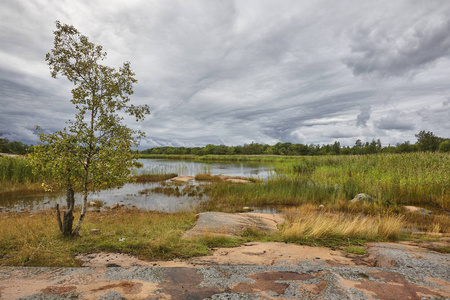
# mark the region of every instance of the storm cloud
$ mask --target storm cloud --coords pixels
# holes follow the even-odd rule
[[[450,95],[450,3],[446,1],[388,1],[366,2],[350,0],[340,1],[185,1],[79,1],[65,2],[16,0],[3,2],[0,12],[0,131],[9,139],[32,143],[39,142],[33,128],[38,124],[48,133],[59,129],[76,113],[69,101],[72,85],[63,78],[52,79],[43,57],[53,46],[54,20],[73,25],[108,53],[107,65],[117,67],[129,60],[138,80],[132,100],[134,104],[148,104],[153,112],[142,124],[126,120],[129,126],[147,133],[141,144],[141,148],[161,146],[202,146],[210,143],[233,145],[255,142],[273,144],[279,142],[330,144],[339,139],[342,145],[353,145],[356,139],[369,140],[380,138],[384,144],[415,140],[414,134],[421,130],[433,131],[437,136],[448,136],[450,109],[448,102]]]

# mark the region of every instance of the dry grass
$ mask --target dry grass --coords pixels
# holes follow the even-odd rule
[[[182,234],[196,222],[195,213],[180,213],[172,214],[134,210],[120,210],[115,211],[87,214],[81,230],[81,236],[71,239],[63,238],[59,232],[54,211],[46,211],[34,214],[24,213],[0,213],[0,266],[49,266],[70,267],[80,265],[74,257],[76,253],[107,252],[128,253],[144,259],[171,259],[177,257],[189,257],[208,254],[208,244],[194,240],[185,240],[181,238]],[[95,228],[101,230],[96,234],[91,234],[90,230]],[[80,215],[78,211],[76,218]]]
[[[77,266],[77,262],[70,256],[70,243],[64,243],[63,239],[58,238],[59,234],[56,219],[49,211],[36,214],[31,214],[9,213],[0,215],[0,265],[33,266],[40,265],[39,262],[46,261],[46,266],[58,266],[62,264],[69,266]]]
[[[219,182],[224,180],[219,176],[218,175],[214,176],[209,173],[204,173],[202,174],[198,174],[195,176],[195,180],[198,181],[216,182]]]
[[[178,176],[179,175],[174,173],[166,174],[162,174],[164,173],[160,174],[146,174],[138,175],[134,176],[135,180],[139,183],[152,182],[156,182],[168,180],[170,179]]]
[[[291,208],[286,211],[286,216],[287,220],[282,230],[282,237],[287,240],[292,241],[308,238],[323,239],[332,237],[337,238],[357,238],[369,240],[390,239],[396,239],[400,238],[402,228],[405,226],[403,216],[376,216],[350,215],[343,213],[332,213],[320,210],[314,206],[309,204],[296,208]]]

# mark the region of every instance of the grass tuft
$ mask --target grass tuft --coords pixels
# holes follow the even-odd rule
[[[282,230],[282,236],[285,240],[294,242],[307,238],[317,239],[336,238],[353,238],[369,240],[395,240],[400,238],[402,228],[404,227],[404,221],[402,216],[378,216],[378,217],[358,215],[350,215],[342,213],[332,213],[314,210],[310,204],[304,207],[294,208],[287,211],[286,216],[287,220]]]
[[[163,173],[159,174],[147,174],[135,175],[134,177],[136,181],[136,182],[140,183],[153,182],[165,181],[173,178],[178,176],[178,174],[174,173],[166,174]]]

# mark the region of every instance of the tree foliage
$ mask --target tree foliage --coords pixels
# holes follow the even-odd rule
[[[3,133],[0,133],[0,153],[22,154],[26,154],[27,150],[29,147],[28,145],[21,143],[23,142],[14,141],[10,141],[6,138],[2,138]]]
[[[444,140],[441,138],[436,136],[431,132],[430,131],[426,132],[423,130],[417,134],[415,135],[417,139],[417,145],[420,151],[430,151],[434,152],[438,150],[440,143]]]
[[[43,145],[36,147],[31,155],[33,164],[37,172],[45,171],[51,173],[56,182],[67,190],[67,207],[62,223],[59,217],[59,210],[57,206],[58,221],[63,235],[77,235],[86,212],[88,192],[104,187],[108,187],[124,183],[129,179],[130,169],[136,156],[132,148],[138,145],[142,132],[132,130],[123,124],[123,115],[133,116],[137,121],[143,120],[145,116],[150,113],[148,106],[136,106],[129,104],[130,98],[133,93],[133,85],[137,82],[131,69],[129,62],[125,62],[119,70],[100,64],[107,57],[101,46],[92,43],[73,26],[56,22],[57,31],[54,31],[54,47],[46,56],[46,60],[50,68],[51,76],[55,78],[60,74],[74,84],[71,101],[77,110],[74,119],[66,122],[67,126],[58,132],[46,134],[40,132],[40,139]],[[74,200],[73,195],[75,190],[82,192],[83,198],[81,216],[72,232]]]

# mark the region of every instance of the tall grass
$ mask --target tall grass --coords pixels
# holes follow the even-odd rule
[[[0,181],[2,184],[7,182],[10,183],[31,183],[36,182],[38,178],[32,173],[32,167],[28,163],[27,159],[20,157],[0,157]]]
[[[376,216],[350,215],[342,213],[332,213],[318,210],[313,205],[305,205],[298,208],[291,209],[286,212],[287,220],[282,229],[282,237],[288,241],[299,241],[310,238],[316,239],[339,238],[345,238],[373,240],[398,239],[405,224],[402,216],[389,215],[385,216],[380,215]]]
[[[308,157],[291,164],[280,166],[281,172],[289,174],[290,177],[305,181],[309,181],[315,184],[334,185],[337,190],[337,197],[345,199],[350,199],[358,193],[367,193],[387,204],[401,204],[428,205],[444,209],[450,209],[450,155],[443,153],[418,153],[350,156]]]

